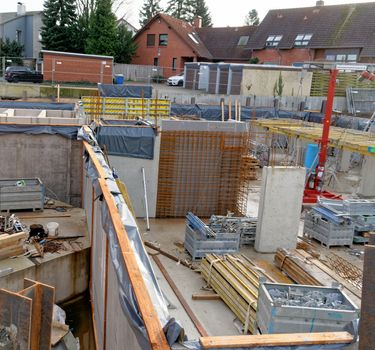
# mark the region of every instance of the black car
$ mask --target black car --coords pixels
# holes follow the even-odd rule
[[[21,81],[26,82],[40,83],[43,82],[43,74],[40,73],[33,70],[28,67],[20,66],[10,66],[6,68],[5,75],[5,80],[16,83]]]

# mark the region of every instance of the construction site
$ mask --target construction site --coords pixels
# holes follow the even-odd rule
[[[274,96],[273,107],[263,107],[243,96],[223,95],[213,104],[196,103],[193,90],[181,87],[180,94],[191,96],[195,103],[176,103],[172,98],[148,85],[127,84],[123,85],[102,84],[87,90],[78,98],[62,98],[60,86],[56,87],[56,102],[46,98],[27,99],[28,84],[16,86],[22,90],[18,100],[0,100],[0,350],[90,349],[105,350],[223,349],[286,350],[374,349],[375,287],[375,203],[375,96],[372,87],[375,77],[364,65],[308,64],[298,74],[323,77],[321,88],[325,94],[318,109],[309,108],[307,97],[295,97],[292,107]],[[344,111],[338,109],[343,90],[349,107]],[[360,81],[363,87],[351,86],[352,81]]]

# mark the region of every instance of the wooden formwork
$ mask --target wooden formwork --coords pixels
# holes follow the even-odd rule
[[[249,181],[253,174],[250,170],[253,165],[248,155],[249,149],[248,132],[193,131],[163,131],[161,137],[157,207],[157,217],[184,217],[189,210],[199,216],[206,217],[213,215],[226,215],[229,210],[237,215],[246,215],[246,210]]]

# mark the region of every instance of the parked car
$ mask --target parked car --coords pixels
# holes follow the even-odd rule
[[[167,79],[167,81],[168,85],[177,86],[183,86],[184,82],[184,72],[183,72],[178,75],[172,76]]]
[[[5,75],[5,80],[16,83],[21,81],[26,82],[40,83],[43,82],[43,74],[40,73],[35,71],[28,67],[22,66],[10,66],[6,68]]]

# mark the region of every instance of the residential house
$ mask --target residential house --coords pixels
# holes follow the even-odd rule
[[[128,31],[130,31],[134,36],[138,30],[138,29],[131,24],[125,19],[123,18],[119,18],[121,19],[118,19],[117,23],[119,24],[117,25],[124,24]]]
[[[25,4],[19,3],[17,5],[17,12],[5,13],[0,13],[0,38],[6,39],[15,40],[24,46],[24,57],[34,58],[38,57],[41,47],[40,38],[40,34],[42,23],[42,12],[38,11],[26,12]]]
[[[228,27],[224,28],[201,28],[201,18],[198,18],[191,24],[162,13],[155,15],[135,36],[134,39],[137,45],[137,51],[135,56],[132,61],[133,64],[148,65],[152,65],[165,68],[163,73],[165,77],[182,72],[186,62],[247,62],[250,56],[250,51],[246,46],[255,27],[250,26],[235,28]]]
[[[320,60],[352,62],[373,62],[375,58],[375,2],[348,4],[325,6],[323,1],[317,1],[315,7],[270,10],[249,41],[247,49],[252,50],[252,57],[258,57],[261,63],[287,65],[299,65],[303,62]]]

